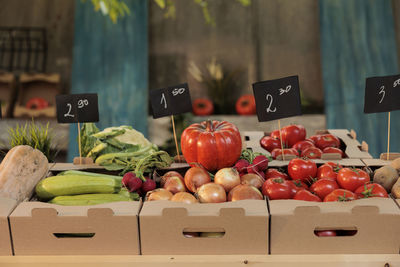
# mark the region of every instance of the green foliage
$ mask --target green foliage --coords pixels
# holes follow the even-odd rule
[[[111,20],[114,24],[117,23],[118,18],[124,17],[126,15],[130,15],[130,10],[129,8],[124,1],[120,0],[91,0],[92,3],[96,12],[101,11],[104,15],[108,15]],[[86,2],[86,0],[82,0],[82,2]]]
[[[33,120],[30,124],[26,123],[23,127],[18,124],[15,128],[8,128],[9,138],[9,143],[11,148],[16,146],[23,145],[27,145],[39,150],[45,155],[50,162],[54,162],[57,153],[52,143],[54,136],[51,129],[49,129],[49,123],[46,124],[46,126],[38,125]]]
[[[169,18],[175,18],[176,13],[175,4],[173,0],[154,0],[157,5],[162,9],[165,11],[164,16],[164,17]],[[209,6],[210,0],[193,0],[193,2],[201,8],[203,13],[203,16],[207,24],[214,26],[216,25],[214,18],[211,15],[209,10]],[[251,5],[251,0],[235,0],[238,2],[243,6],[246,7],[250,5]]]
[[[92,3],[96,12],[101,11],[105,15],[109,16],[113,23],[117,23],[118,19],[126,15],[130,15],[130,9],[123,0],[91,0]],[[153,0],[160,8],[164,10],[164,18],[175,18],[176,14],[176,10],[174,0]],[[209,11],[209,0],[193,0],[193,2],[201,8],[203,13],[204,18],[207,24],[215,26],[215,20],[211,15]],[[251,5],[251,0],[235,0],[240,4],[245,7]],[[86,0],[81,0],[82,2],[86,2]]]

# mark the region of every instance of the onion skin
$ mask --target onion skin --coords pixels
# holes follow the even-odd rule
[[[163,188],[169,191],[173,194],[175,194],[179,192],[185,192],[187,191],[186,188],[183,178],[176,176],[170,176],[172,177],[168,177],[164,184]]]
[[[230,191],[228,195],[228,201],[234,201],[250,199],[261,200],[263,200],[263,196],[259,190],[253,186],[245,184],[242,184],[237,186]]]
[[[165,189],[159,188],[152,191],[149,191],[146,195],[147,202],[148,201],[165,200],[170,200],[173,196],[173,194],[167,190]]]
[[[236,186],[240,184],[241,182],[240,176],[238,171],[234,168],[223,168],[218,171],[215,175],[214,180],[215,183],[220,185],[224,188],[226,192],[228,192]]]
[[[175,171],[170,171],[166,173],[161,177],[160,183],[161,187],[164,187],[165,182],[167,181],[169,177],[172,177],[177,176],[181,178],[183,181],[183,176],[179,173]]]
[[[192,194],[185,192],[178,192],[180,193],[176,193],[171,199],[171,201],[176,202],[180,202],[190,204],[200,203],[199,202]]]
[[[210,176],[207,171],[199,167],[192,167],[185,173],[184,180],[186,186],[189,191],[193,193],[196,193],[199,188],[203,185],[211,182],[211,180]]]
[[[241,177],[241,184],[247,184],[256,187],[257,189],[261,188],[263,184],[266,181],[262,177],[256,174],[250,173],[252,174],[246,174],[242,176]]]
[[[202,203],[219,203],[226,202],[226,194],[225,190],[221,185],[214,183],[209,183],[202,185],[198,190],[197,194],[198,194],[199,201]]]

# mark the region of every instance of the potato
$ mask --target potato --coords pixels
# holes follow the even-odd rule
[[[373,182],[381,185],[385,188],[387,192],[390,192],[394,184],[395,184],[399,177],[399,175],[396,169],[389,165],[380,168],[376,170],[375,171],[373,179]]]
[[[391,190],[391,193],[395,198],[400,199],[400,177],[395,184],[393,186]]]
[[[390,165],[394,168],[399,171],[400,169],[400,158],[396,158],[398,159],[393,160]]]

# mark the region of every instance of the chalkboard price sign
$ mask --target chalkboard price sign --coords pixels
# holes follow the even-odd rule
[[[72,94],[68,95],[56,95],[57,119],[58,123],[98,122],[99,121],[98,102],[98,94]]]
[[[256,102],[256,107],[258,119],[260,121],[268,121],[300,115],[302,114],[298,76],[292,76],[273,80],[258,82],[253,84],[253,90]]]
[[[182,84],[165,88],[153,90],[150,91],[150,97],[151,105],[153,113],[153,118],[158,118],[167,116],[176,115],[192,111],[192,106],[188,83]]]
[[[391,76],[371,77],[366,79],[365,95],[364,104],[364,113],[369,113],[388,112],[400,109],[400,75],[395,75]]]

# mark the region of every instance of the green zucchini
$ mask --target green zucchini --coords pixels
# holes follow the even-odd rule
[[[86,176],[99,177],[112,178],[120,182],[121,184],[123,176],[110,175],[98,173],[81,171],[73,170],[67,170],[69,171],[65,171],[58,174],[58,176],[63,175],[79,175]]]
[[[66,196],[60,196],[56,197],[49,201],[49,203],[60,205],[69,206],[79,206],[94,205],[108,203],[113,202],[128,201],[132,201],[131,197],[128,196],[123,194],[82,194],[84,195]]]
[[[40,181],[36,186],[36,193],[39,199],[45,200],[47,199],[51,199],[58,196],[76,195],[87,194],[110,194],[119,192],[121,188],[121,183],[115,179],[111,178],[77,175],[63,175],[50,177]]]

